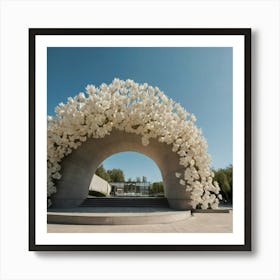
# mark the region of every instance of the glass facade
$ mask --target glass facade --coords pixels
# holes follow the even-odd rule
[[[150,194],[150,190],[151,186],[150,182],[112,182],[110,184],[112,188],[111,192],[111,196],[149,196]]]

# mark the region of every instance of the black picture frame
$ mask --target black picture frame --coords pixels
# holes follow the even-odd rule
[[[64,29],[42,28],[31,28],[29,31],[29,250],[32,251],[251,251],[251,155],[251,28],[220,28],[210,29],[206,28],[200,29],[106,29]],[[36,120],[35,115],[36,87],[35,83],[36,73],[36,63],[35,59],[36,45],[36,36],[43,36],[53,35],[149,35],[193,35],[197,36],[202,35],[239,35],[244,36],[244,75],[245,94],[244,98],[245,106],[244,111],[245,120],[244,159],[245,173],[244,184],[244,196],[245,200],[244,219],[245,223],[244,228],[244,244],[240,245],[203,245],[199,244],[193,245],[175,245],[171,244],[157,245],[94,245],[90,244],[86,245],[44,245],[36,244],[35,223],[36,211],[35,213],[36,195],[35,177],[36,171],[36,162],[35,157],[36,145],[35,136]]]

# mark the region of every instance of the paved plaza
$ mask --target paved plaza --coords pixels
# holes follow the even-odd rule
[[[48,233],[232,233],[232,211],[229,211],[229,213],[193,213],[192,216],[184,220],[176,221],[172,223],[164,224],[133,225],[81,225],[59,224],[48,224]]]

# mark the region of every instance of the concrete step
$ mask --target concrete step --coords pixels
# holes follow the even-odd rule
[[[115,198],[88,198],[79,206],[84,207],[169,207],[168,202],[166,198],[126,198],[128,197],[122,198],[117,197],[119,198],[113,197]]]
[[[47,219],[48,223],[66,224],[85,225],[134,225],[157,224],[161,224],[172,223],[185,220],[191,217],[191,211],[174,211],[168,208],[155,208],[153,207],[149,208],[145,207],[133,208],[126,208],[122,207],[118,208],[114,207],[113,208],[99,207],[77,207],[79,208],[67,209],[59,209],[48,211],[47,215]]]

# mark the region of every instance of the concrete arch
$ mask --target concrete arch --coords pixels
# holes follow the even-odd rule
[[[53,204],[60,208],[69,205],[75,206],[85,197],[85,184],[95,168],[107,157],[115,153],[125,151],[135,151],[145,154],[153,159],[161,170],[166,190],[166,194],[171,207],[178,209],[185,209],[199,207],[203,209],[212,208],[217,208],[221,197],[218,184],[213,179],[214,175],[210,168],[211,157],[207,152],[207,143],[200,129],[196,127],[194,123],[196,119],[194,115],[190,114],[179,104],[170,99],[156,87],[154,88],[145,84],[141,85],[130,80],[122,81],[115,78],[110,85],[102,84],[99,89],[92,85],[88,85],[86,89],[88,97],[81,93],[73,98],[69,96],[67,104],[60,103],[56,108],[56,117],[48,117],[47,185],[48,206]],[[151,139],[152,144],[148,144]]]
[[[87,196],[90,182],[97,167],[108,157],[116,153],[127,151],[133,151],[141,153],[151,158],[158,166],[161,172],[166,196],[171,208],[179,210],[192,209],[191,205],[190,192],[186,191],[185,186],[180,185],[177,177],[176,179],[175,172],[184,172],[184,168],[179,163],[179,157],[176,153],[172,152],[172,146],[165,143],[161,143],[156,139],[150,139],[149,145],[143,146],[140,135],[125,132],[114,129],[111,133],[103,138],[99,139],[90,138],[70,154],[64,158],[61,163],[61,172],[62,178],[57,181],[57,193],[53,194],[52,199],[53,207],[58,208],[74,207],[80,205]]]

